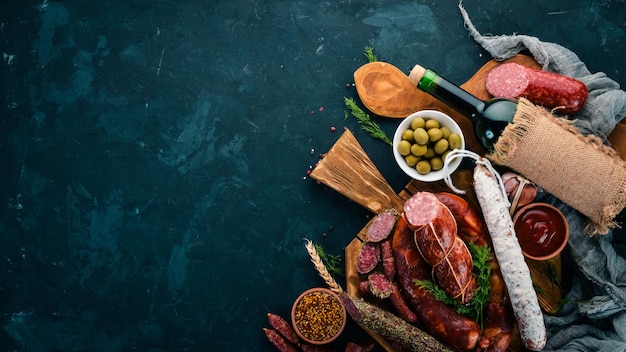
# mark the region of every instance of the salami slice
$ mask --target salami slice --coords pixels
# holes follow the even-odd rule
[[[369,242],[379,242],[387,238],[391,233],[394,227],[397,218],[397,214],[395,210],[385,210],[378,214],[375,218],[371,223],[367,230],[366,235],[366,240]]]
[[[373,272],[368,275],[368,280],[369,290],[375,297],[383,299],[391,296],[392,292],[391,282],[387,279],[383,273],[377,272]]]
[[[504,98],[515,99],[523,97],[550,110],[556,108],[555,112],[571,115],[580,111],[586,103],[588,96],[588,90],[584,83],[573,78],[549,72],[531,68],[514,63],[506,63],[496,67],[490,71],[485,80],[487,91],[496,98]]]
[[[380,252],[381,254],[380,244],[375,242],[365,242],[359,251],[357,258],[357,262],[356,266],[358,272],[362,274],[366,274],[372,271],[376,267],[380,260]]]

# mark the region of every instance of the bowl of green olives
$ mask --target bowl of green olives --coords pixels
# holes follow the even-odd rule
[[[465,149],[465,141],[461,128],[451,117],[444,113],[436,110],[421,110],[410,115],[402,120],[395,132],[393,139],[393,151],[395,160],[401,169],[409,176],[417,180],[428,182],[438,181],[444,178],[444,162],[447,155],[452,149]],[[448,165],[447,171],[451,173],[457,169],[461,163],[461,158],[457,158]]]

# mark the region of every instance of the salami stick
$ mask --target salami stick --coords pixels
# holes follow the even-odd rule
[[[408,350],[416,352],[452,352],[454,351],[430,335],[418,328],[408,323],[399,317],[387,311],[366,302],[358,298],[353,298],[342,292],[340,296],[345,305],[349,314],[356,323],[373,331],[393,341],[398,343]]]
[[[529,350],[538,351],[542,350],[547,342],[546,330],[541,309],[533,285],[529,269],[523,257],[519,243],[515,234],[513,222],[509,214],[509,203],[501,180],[498,173],[492,168],[488,160],[482,158],[472,152],[456,150],[447,155],[446,163],[459,156],[468,156],[476,159],[476,165],[474,171],[474,186],[477,198],[482,210],[484,220],[492,240],[494,252],[507,288],[523,344]],[[453,189],[458,190],[452,186],[451,180],[447,176],[446,183]]]

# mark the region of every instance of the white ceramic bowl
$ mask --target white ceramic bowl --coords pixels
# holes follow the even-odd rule
[[[433,171],[423,175],[417,172],[415,168],[408,165],[402,155],[398,151],[397,147],[402,138],[402,133],[409,128],[413,119],[417,117],[421,117],[425,119],[434,119],[438,121],[442,127],[445,126],[449,128],[452,133],[458,133],[461,137],[461,149],[465,149],[465,140],[461,129],[457,123],[448,115],[439,111],[433,110],[421,110],[410,115],[402,120],[395,132],[393,139],[393,152],[395,160],[401,169],[409,176],[419,181],[430,182],[438,181],[444,179],[444,169]],[[449,165],[447,170],[451,173],[457,169],[461,163],[461,158],[457,158]]]

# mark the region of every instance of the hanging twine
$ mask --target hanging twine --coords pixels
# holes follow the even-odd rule
[[[506,206],[509,207],[510,205],[503,181],[499,173],[497,172],[488,159],[484,158],[472,151],[459,149],[454,149],[448,153],[443,166],[444,175],[444,180],[447,186],[453,191],[458,194],[465,194],[466,192],[454,186],[449,169],[449,165],[457,158],[467,157],[474,160],[476,164],[486,167],[496,178],[499,186],[504,198],[507,202]]]

